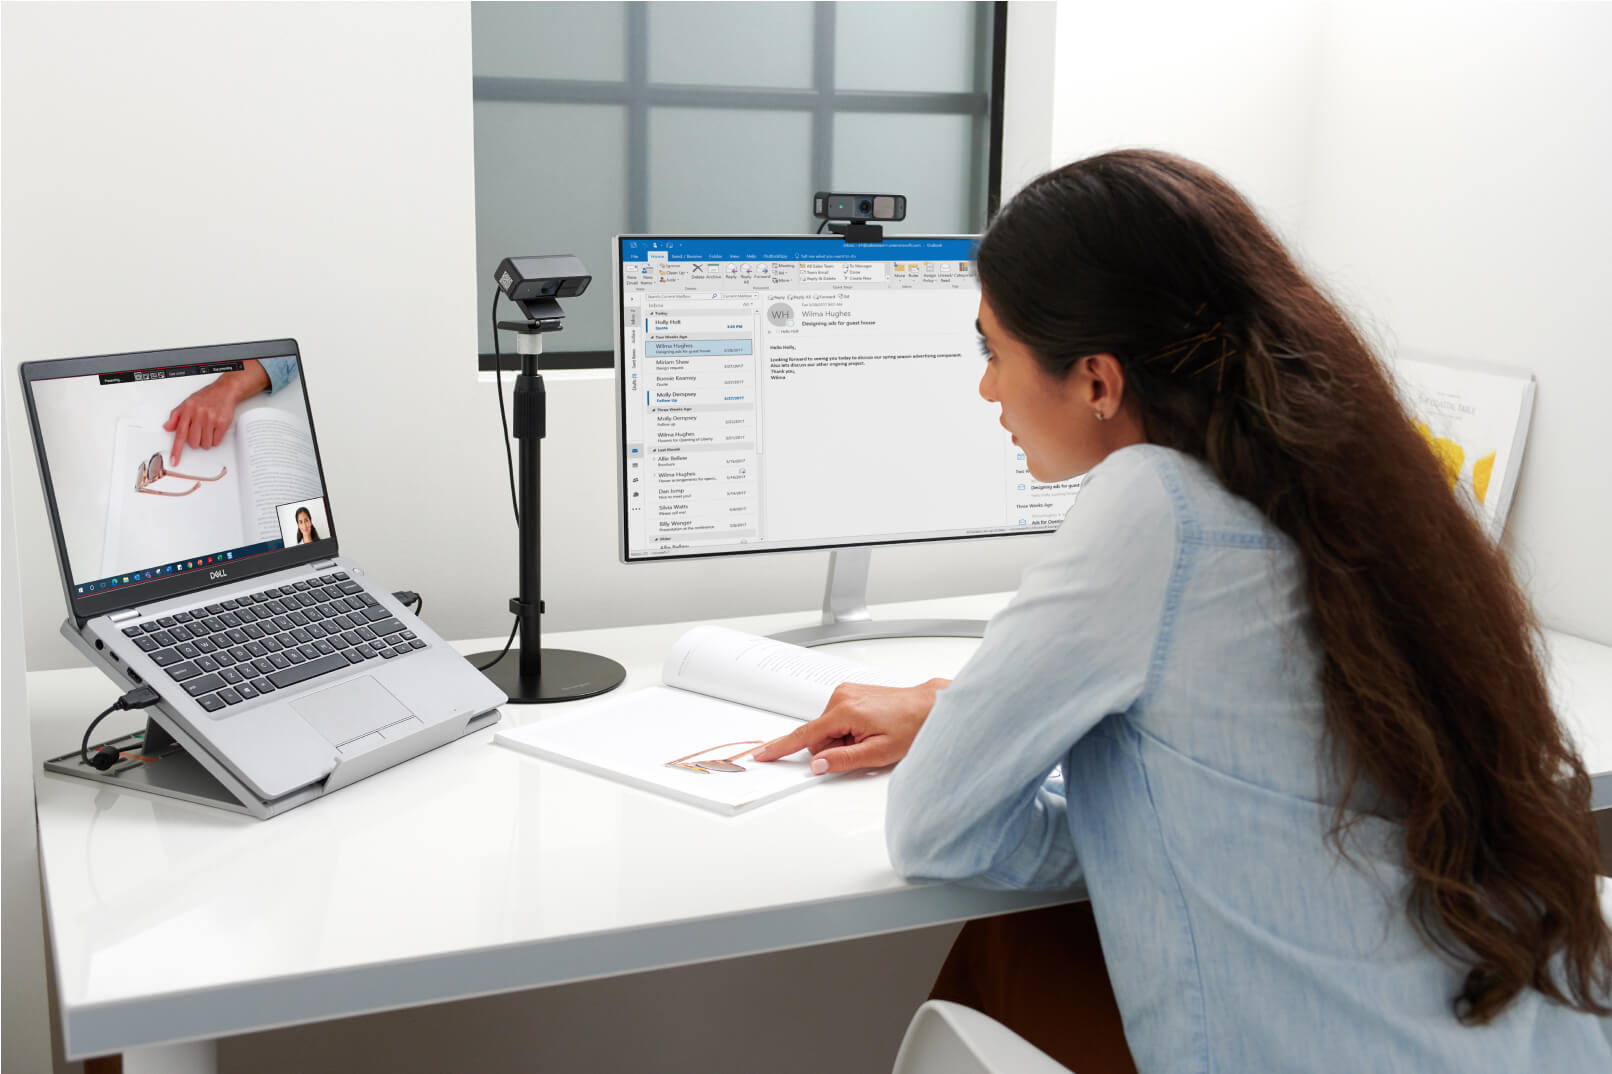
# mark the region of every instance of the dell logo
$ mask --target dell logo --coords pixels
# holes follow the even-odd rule
[[[223,570],[214,570],[209,572],[209,580],[219,580],[227,577],[227,572]]]

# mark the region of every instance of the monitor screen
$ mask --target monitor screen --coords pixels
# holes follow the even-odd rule
[[[274,552],[321,543],[330,555],[334,534],[294,345],[286,340],[283,354],[261,345],[237,345],[30,364],[26,371],[43,473],[55,512],[70,599],[113,597],[135,602],[184,588],[185,580],[201,586],[219,570],[253,572],[257,566],[277,563]],[[236,384],[255,389],[237,400]],[[251,373],[264,383],[241,379]]]
[[[899,237],[876,243],[849,243],[839,237],[619,236],[616,240],[617,358],[623,553],[625,561],[1014,535],[1056,528],[1072,504],[1080,481],[1038,484],[977,386],[985,367],[975,325],[979,298],[971,237]]]

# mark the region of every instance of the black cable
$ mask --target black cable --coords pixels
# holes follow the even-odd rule
[[[476,665],[477,670],[485,671],[500,661],[509,651],[512,645],[520,624],[519,616],[517,616],[512,627],[509,637],[501,651],[491,660],[484,664]]]
[[[826,226],[827,226],[829,221],[825,218],[822,222],[817,230],[816,234],[821,234]]]
[[[156,691],[149,686],[141,686],[126,693],[92,720],[86,729],[81,743],[80,758],[83,764],[104,772],[115,763],[120,754],[110,746],[101,747],[93,761],[88,754],[88,746],[91,734],[100,722],[114,711],[146,708],[160,700]]]
[[[412,591],[396,591],[391,594],[395,600],[406,607],[413,605],[412,611],[417,617],[423,608],[423,597],[419,594]]]
[[[491,313],[493,342],[495,355],[495,376],[497,384],[497,391],[510,485],[511,494],[518,536],[520,528],[520,511],[517,494],[508,421],[503,397],[501,375],[501,358],[496,311],[501,291],[495,285]]]
[[[521,520],[512,455],[511,440],[502,389],[501,372],[501,359],[496,312],[501,290],[495,285],[491,313],[491,325],[495,356],[495,375],[497,382],[497,391],[510,485],[511,496],[514,509],[518,543],[520,539]],[[520,624],[520,616],[515,616],[509,638],[500,653],[486,664],[477,666],[477,670],[486,670],[499,661],[508,653]]]

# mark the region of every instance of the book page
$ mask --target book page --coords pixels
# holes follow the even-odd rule
[[[722,813],[736,813],[828,779],[810,775],[808,752],[764,764],[738,756],[753,745],[779,736],[799,726],[796,721],[770,712],[666,687],[651,687],[517,728],[501,728],[493,738],[498,744]],[[694,760],[734,758],[741,771],[708,771],[669,767],[667,763],[692,754]]]
[[[662,679],[667,685],[765,709],[801,720],[811,720],[822,714],[835,687],[846,681],[878,685],[909,686],[927,680],[927,676],[902,675],[820,651],[718,626],[701,626],[688,631],[672,648],[663,666]]]
[[[323,493],[312,439],[300,415],[294,416],[276,409],[264,407],[239,412],[234,431],[239,439],[239,456],[248,475],[241,505],[243,529],[248,535],[247,543],[279,540],[281,533],[276,508],[283,504],[320,497]]]
[[[197,477],[224,475],[216,480],[199,482],[169,474],[148,487],[154,490],[180,493],[195,486],[189,494],[174,496],[136,491],[138,466],[156,453],[167,465],[175,434],[123,417],[115,423],[105,533],[99,574],[109,576],[151,568],[155,565],[245,544],[241,522],[242,479],[233,431],[219,445],[208,449],[186,448],[176,471]]]
[[[1535,380],[1526,372],[1470,368],[1403,357],[1393,362],[1393,371],[1402,397],[1418,431],[1429,442],[1457,496],[1478,516],[1492,537],[1499,539],[1513,496],[1531,412]]]

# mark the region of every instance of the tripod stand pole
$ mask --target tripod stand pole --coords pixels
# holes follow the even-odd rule
[[[542,322],[528,322],[523,325],[505,322],[498,327],[510,327],[517,332],[516,348],[522,367],[513,392],[513,434],[519,443],[519,590],[508,606],[518,619],[520,645],[517,660],[507,655],[483,672],[516,703],[541,703],[586,698],[607,692],[625,680],[625,669],[618,663],[603,656],[572,650],[546,649],[541,646],[541,619],[544,609],[541,592],[541,442],[546,434],[546,395],[538,364],[541,347]],[[473,664],[482,665],[496,654],[486,653],[469,657]]]

